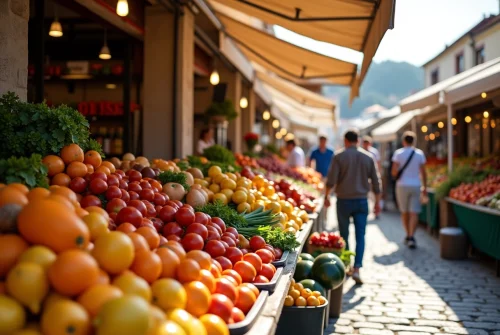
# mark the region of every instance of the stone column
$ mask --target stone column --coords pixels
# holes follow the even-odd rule
[[[29,0],[0,0],[0,95],[10,91],[14,92],[25,102],[27,95],[27,79],[28,57],[28,31],[29,9]]]
[[[242,113],[239,103],[242,93],[242,89],[241,74],[238,72],[233,72],[228,81],[228,89],[226,97],[232,101],[238,114],[238,117],[230,122],[228,128],[228,139],[231,143],[231,150],[234,152],[242,152],[242,129],[241,125]]]
[[[256,96],[254,91],[251,89],[249,90],[248,99],[249,103],[247,108],[242,111],[241,124],[242,130],[241,137],[242,137],[249,132],[252,132],[255,121],[256,109]],[[247,149],[243,142],[243,150]]]

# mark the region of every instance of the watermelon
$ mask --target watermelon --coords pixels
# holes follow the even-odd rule
[[[316,259],[313,256],[307,253],[301,253],[299,257],[303,260],[313,261]]]
[[[299,283],[303,285],[304,288],[308,288],[312,291],[319,291],[323,297],[326,297],[326,292],[324,287],[318,282],[312,279],[305,279],[299,282]]]
[[[324,288],[329,290],[338,288],[345,280],[345,268],[343,263],[337,255],[330,253],[325,253],[318,256],[315,260],[312,269],[311,274],[313,279],[319,282]]]
[[[296,282],[302,281],[301,280],[310,278],[310,276],[314,262],[307,260],[302,260],[297,263],[294,275],[293,277]]]

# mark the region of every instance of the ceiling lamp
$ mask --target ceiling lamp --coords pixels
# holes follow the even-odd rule
[[[466,116],[464,120],[465,120],[466,123],[470,123],[472,120],[473,119],[469,116]]]
[[[272,123],[272,127],[275,129],[279,128],[280,124],[279,120],[275,119]]]
[[[486,118],[490,117],[489,116],[489,112],[488,111],[484,111],[483,113],[483,117]]]
[[[266,111],[263,112],[263,119],[265,120],[269,120],[271,116],[270,112],[266,110]]]
[[[56,10],[56,6],[54,6],[54,20],[51,24],[49,32],[49,36],[56,37],[62,37],[63,35],[62,26],[60,22],[59,23],[58,18]]]
[[[283,136],[287,134],[287,130],[285,128],[281,128],[280,132]]]
[[[129,13],[129,8],[127,0],[118,0],[116,8],[116,14],[122,17],[124,17],[128,15]]]
[[[108,46],[107,45],[107,37],[106,30],[104,30],[104,44],[100,51],[99,58],[104,60],[108,60],[112,57]]]
[[[486,92],[482,92],[481,95],[481,96],[484,100],[487,96],[487,93]]]
[[[428,127],[425,125],[424,124],[421,128],[421,130],[424,134],[425,133],[428,131]]]
[[[429,136],[429,138],[431,141],[435,140],[435,134],[431,133]]]
[[[242,97],[240,100],[240,107],[243,108],[247,108],[248,106],[248,99],[246,97]]]
[[[452,118],[451,121],[452,125],[456,125],[457,123],[457,119],[456,118]]]
[[[278,134],[277,132],[275,136],[276,138],[277,139],[281,139],[282,137],[282,135],[279,131]]]
[[[444,122],[438,122],[438,128],[441,128],[439,129],[444,128]]]
[[[215,86],[216,85],[218,85],[220,81],[220,77],[217,71],[218,70],[213,70],[213,71],[210,76],[210,83]]]

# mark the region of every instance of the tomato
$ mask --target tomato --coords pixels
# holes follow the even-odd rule
[[[239,249],[242,251],[243,255],[245,255],[249,253],[248,249],[242,248],[244,249]]]
[[[219,316],[224,322],[229,323],[232,314],[232,310],[235,304],[227,297],[225,295],[216,293],[212,295],[211,303],[208,312],[209,314],[213,314]]]
[[[222,271],[228,269],[232,269],[233,266],[232,265],[231,261],[227,258],[223,256],[220,256],[215,258],[215,260],[219,263],[222,268]]]
[[[189,225],[186,230],[186,234],[190,233],[194,233],[200,235],[204,241],[205,240],[206,240],[208,236],[208,229],[203,224],[196,222]]]
[[[159,214],[159,218],[163,220],[165,222],[171,222],[175,221],[175,215],[177,211],[177,209],[171,206],[167,205],[165,206],[164,206],[158,214]]]
[[[175,219],[180,225],[185,227],[188,226],[193,223],[195,219],[195,215],[193,211],[188,208],[184,207],[179,209],[175,215]]]
[[[256,251],[265,247],[266,243],[264,239],[260,236],[254,236],[249,239],[250,244],[250,248],[254,251]]]
[[[205,213],[201,212],[196,212],[195,215],[195,221],[196,223],[200,223],[204,225],[207,225],[209,221],[208,218]]]
[[[231,233],[237,241],[238,238],[238,234],[239,235],[237,230],[235,229],[237,228],[231,227],[227,227],[226,229],[226,233]]]
[[[263,264],[262,260],[259,255],[258,255],[254,253],[249,253],[243,256],[243,260],[247,261],[253,265],[257,272],[258,273],[261,271]]]
[[[119,188],[121,189],[128,190],[128,182],[124,180],[120,180],[119,183]]]
[[[146,215],[149,218],[154,218],[157,216],[157,212],[155,206],[146,200],[142,200],[143,203],[145,204],[147,212]]]
[[[142,223],[142,219],[143,217],[141,213],[137,208],[129,206],[122,208],[118,213],[116,219],[116,224],[120,224],[124,222],[128,222],[132,224],[137,227]]]
[[[184,206],[184,205],[181,201],[177,200],[173,200],[174,203],[180,208]],[[192,208],[191,205],[190,207]]]
[[[139,193],[141,200],[154,201],[155,192],[151,189],[144,189]]]
[[[258,274],[263,276],[270,280],[272,279],[276,271],[275,267],[271,264],[263,264],[260,272],[258,272]]]
[[[155,192],[153,198],[153,203],[157,206],[164,206],[166,202],[166,201],[165,197],[161,194],[157,192]]]
[[[107,182],[102,179],[97,178],[90,181],[89,186],[90,191],[94,194],[101,194],[105,192],[108,188]]]
[[[125,201],[126,202],[130,201],[130,196],[128,192],[129,191],[127,191],[123,189],[121,189],[121,193],[122,193],[121,199]]]
[[[105,194],[107,200],[110,200],[116,198],[121,198],[122,194],[121,189],[116,186],[109,186]]]
[[[119,198],[113,198],[107,203],[106,207],[106,211],[109,213],[117,213],[123,208],[127,206],[125,201]]]
[[[147,209],[145,204],[142,201],[138,200],[132,200],[127,203],[127,206],[129,206],[137,208],[139,210],[143,217],[146,217],[147,213]]]
[[[186,208],[190,210],[194,213],[194,209],[191,205],[187,204],[182,204],[182,207],[185,208]]]
[[[233,307],[231,315],[231,319],[232,319],[234,323],[242,322],[245,318],[245,313],[244,315],[243,311],[236,307]]]
[[[226,226],[224,222],[221,218],[215,217],[216,218],[211,218],[211,222],[212,222],[218,225],[221,230],[221,234],[225,232],[226,230]]]
[[[150,218],[158,234],[161,234],[163,228],[163,224],[164,225],[162,220],[158,218],[154,217],[152,218]],[[160,235],[160,239],[162,237],[164,237]]]
[[[225,231],[222,235],[222,237],[226,236],[232,239],[236,243],[237,238],[235,238],[233,234],[226,231],[226,233]]]
[[[181,242],[183,247],[187,252],[193,250],[202,250],[204,245],[204,242],[201,236],[197,234],[193,233],[188,233],[183,237]]]
[[[142,175],[139,171],[132,169],[128,170],[126,173],[127,177],[128,175],[129,181],[140,181],[142,179]]]
[[[148,189],[152,190],[152,186],[151,185],[148,181],[144,181],[144,180],[140,182],[140,185],[142,189]]]
[[[130,182],[128,186],[128,191],[133,191],[139,194],[142,190],[142,188],[138,182]]]
[[[270,280],[262,275],[257,275],[254,280],[253,283],[269,283],[270,281]]]
[[[107,182],[108,186],[119,186],[120,179],[119,178],[117,175],[112,175],[114,174],[107,176]]]
[[[86,195],[81,199],[80,204],[82,208],[86,208],[88,207],[95,206],[102,207],[102,203],[100,199],[97,197],[93,195]]]
[[[277,260],[281,259],[282,255],[283,255],[283,251],[282,250],[278,248],[274,248],[275,259]]]
[[[206,239],[206,241],[210,241],[212,240],[219,241],[220,239],[220,235],[217,233],[219,232],[208,230],[208,235]]]
[[[263,249],[269,250],[271,252],[273,260],[277,259],[275,257],[274,247],[270,246],[272,245],[266,244],[264,248]]]
[[[76,193],[82,193],[86,190],[87,186],[87,182],[84,178],[80,177],[76,177],[71,180],[69,187],[72,190]]]
[[[178,223],[174,222],[168,222],[163,228],[162,232],[163,236],[167,237],[170,235],[175,235],[179,237],[181,237],[182,236],[184,232],[182,228]]]
[[[221,242],[224,246],[226,249],[230,247],[226,242],[221,240]]]
[[[95,172],[90,175],[90,180],[99,179],[103,179],[101,180],[107,181],[107,175],[103,172]]]
[[[238,286],[242,284],[242,279],[238,272],[232,269],[227,269],[222,272],[222,275],[230,279],[234,280],[236,286]]]
[[[236,243],[234,239],[231,237],[227,236],[223,236],[222,238],[221,236],[221,240],[227,243],[229,247],[236,247]]]
[[[133,191],[128,191],[128,192],[130,196],[130,200],[139,200],[139,198],[140,198],[138,193]]]
[[[237,292],[236,285],[231,281],[235,279],[230,279],[222,277],[223,278],[219,278],[216,280],[215,291],[213,292],[222,294],[229,298],[233,303],[236,301],[237,296]]]
[[[272,262],[274,257],[274,254],[270,251],[266,249],[261,249],[254,252],[263,260],[261,261],[265,264],[268,264]]]
[[[257,272],[252,264],[246,261],[240,261],[235,264],[234,263],[233,269],[237,272],[239,273],[242,278],[243,282],[249,283],[253,281],[257,275]]]
[[[233,265],[243,259],[243,253],[238,248],[234,247],[229,247],[226,251],[224,255],[224,256],[230,260]]]
[[[207,228],[211,227],[217,231],[220,236],[222,236],[222,231],[218,225],[212,222],[210,222],[207,224]]]
[[[167,200],[166,204],[164,204],[172,207],[177,211],[180,207],[181,207],[183,206],[178,206],[176,202],[171,200]],[[164,195],[165,197],[165,194]]]
[[[169,241],[172,241],[181,242],[182,239],[180,239],[182,238],[176,235],[169,235],[165,238]]]
[[[222,256],[225,254],[226,250],[224,246],[220,241],[214,240],[210,240],[206,242],[204,249],[204,251],[208,253],[212,258],[216,258],[217,257]]]
[[[168,242],[168,239],[165,237],[161,235],[160,236],[160,247]]]

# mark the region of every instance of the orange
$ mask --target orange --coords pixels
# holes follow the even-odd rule
[[[173,308],[180,308],[185,309],[187,300],[187,293],[185,288],[181,283],[174,279],[168,278],[164,278],[155,281],[151,286],[152,295],[154,304],[166,311]]]
[[[289,295],[288,294],[285,298],[284,306],[290,307],[294,305],[295,301],[293,297]]]
[[[165,247],[175,252],[181,261],[186,258],[186,253],[184,249],[180,243],[176,241],[169,240],[168,242],[164,244],[163,243],[162,248]]]
[[[48,247],[57,253],[66,250],[74,248],[84,248],[88,245],[90,234],[88,228],[84,223],[74,212],[70,211],[63,204],[50,200],[39,200],[24,207],[18,216],[18,230],[25,240],[33,244],[40,244]]]
[[[241,285],[242,283],[242,278],[239,274],[239,273],[232,269],[227,269],[222,272],[223,277],[224,275],[227,276],[228,276],[234,279],[237,286]]]
[[[199,250],[191,250],[186,254],[186,258],[195,260],[200,266],[201,269],[204,269],[209,270],[211,265],[211,257],[207,252]]]
[[[319,305],[324,305],[327,301],[325,297],[321,296],[319,298],[318,296]]]
[[[95,172],[102,172],[106,174],[106,175],[110,175],[111,173],[110,169],[107,167],[102,165],[95,169]]]
[[[95,172],[94,166],[90,164],[85,164],[87,168],[88,173],[91,174]]]
[[[31,202],[36,200],[43,199],[49,196],[50,195],[50,191],[48,189],[40,187],[38,187],[30,190],[30,191],[27,195],[28,200]]]
[[[154,305],[150,305],[149,307],[150,321],[149,329],[147,335],[159,335],[158,330],[161,324],[165,322],[166,322],[166,316],[164,311],[160,308]]]
[[[4,277],[12,267],[16,264],[18,260],[21,256],[29,247],[25,240],[23,240],[20,236],[13,234],[0,234],[0,277]]]
[[[300,292],[302,297],[304,297],[306,299],[310,296],[311,296],[312,291],[310,289],[306,288],[307,289],[304,289]]]
[[[218,316],[213,314],[206,314],[202,316],[198,319],[202,322],[207,332],[207,335],[229,335],[229,330],[226,323]]]
[[[43,310],[47,310],[52,305],[56,302],[59,301],[63,300],[67,300],[69,299],[65,296],[60,294],[53,291],[51,291],[46,297],[43,303]]]
[[[94,248],[92,251],[92,255],[97,261],[102,269],[111,274],[118,274],[129,268],[131,266],[134,259],[134,245],[130,237],[121,232],[112,231],[97,238],[94,243]]]
[[[81,177],[85,177],[85,176],[88,172],[87,166],[83,163],[75,161],[69,164],[66,169],[66,174],[71,178]]]
[[[130,223],[126,222],[125,222],[121,224],[115,229],[118,231],[124,232],[125,233],[129,233],[134,232],[138,229],[135,226]]]
[[[7,204],[16,204],[22,206],[24,206],[28,204],[28,199],[26,195],[21,191],[18,189],[14,187],[7,186],[1,189],[0,190],[0,207],[1,207]]]
[[[162,271],[160,275],[161,278],[175,278],[176,270],[180,263],[180,259],[175,252],[167,248],[159,248],[154,252],[160,257],[162,264]]]
[[[209,289],[210,293],[214,293],[215,291],[215,278],[212,273],[208,270],[202,269],[200,272],[200,277],[199,281],[201,282]]]
[[[250,288],[243,286],[241,286],[237,288],[238,292],[235,304],[235,307],[239,308],[245,315],[248,313],[254,304],[257,298],[254,293]]]
[[[60,195],[68,199],[72,204],[78,203],[78,199],[76,193],[69,188],[67,187],[58,187],[51,186],[49,189],[53,195],[54,194]]]
[[[310,296],[306,299],[308,307],[309,306],[318,306],[320,305],[319,301],[317,297],[310,295],[312,296]]]
[[[258,288],[254,285],[250,283],[244,283],[241,285],[249,288],[250,288],[257,298],[259,296],[260,292]]]
[[[59,335],[71,333],[73,335],[86,335],[91,333],[91,325],[89,316],[83,307],[74,301],[64,299],[53,303],[50,307],[45,310],[41,318],[41,329],[43,334],[52,335]]]
[[[84,155],[84,162],[85,164],[89,164],[95,168],[99,167],[100,166],[102,162],[102,158],[98,151],[92,150],[88,150]]]
[[[187,296],[186,311],[196,317],[200,317],[201,315],[206,314],[210,306],[211,300],[211,294],[209,290],[202,282],[198,281],[192,281],[194,282],[186,283],[184,286]]]
[[[312,291],[311,295],[318,298],[319,297],[321,296],[321,292],[317,291]]]
[[[185,331],[180,325],[175,322],[171,321],[165,321],[161,323],[154,329],[153,329],[150,335],[188,335]]]
[[[115,286],[109,285],[98,284],[90,287],[85,291],[78,297],[77,302],[84,307],[89,314],[91,318],[94,318],[98,313],[101,307],[108,301],[122,296],[123,294],[121,290]]]
[[[63,173],[58,173],[60,174],[56,174],[51,180],[51,185],[65,186],[68,187],[71,181],[71,179],[67,174]]]
[[[288,292],[288,293],[294,300],[298,298],[300,296],[300,292],[297,290],[293,289]]]
[[[151,250],[155,249],[159,246],[160,240],[160,239],[159,235],[155,229],[147,226],[137,228],[136,232],[144,237],[148,243]]]
[[[90,214],[89,213],[89,212],[81,208],[82,207],[77,207],[76,209],[75,207],[75,212],[78,217],[82,218]]]
[[[74,212],[75,208],[71,201],[63,196],[58,194],[52,194],[48,196],[46,200],[50,200],[58,203],[63,205],[69,210]]]
[[[134,249],[135,253],[141,252],[144,251],[148,251],[150,250],[149,245],[146,239],[141,235],[135,232],[131,232],[126,235],[129,236],[132,241],[134,245]]]
[[[48,176],[51,177],[55,176],[56,174],[64,172],[65,169],[65,165],[63,161],[59,156],[53,155],[48,155],[43,158],[42,162],[46,167],[47,165],[48,172]]]
[[[194,259],[187,259],[182,260],[177,268],[176,273],[177,278],[181,283],[185,283],[199,280],[201,276],[200,273],[201,268],[199,264]]]
[[[220,278],[224,278],[228,280],[236,287],[238,286],[238,284],[235,278],[227,275],[224,275]]]
[[[108,284],[110,283],[110,279],[109,275],[104,271],[105,270],[99,269],[99,274],[98,279],[96,283],[97,284]]]
[[[298,306],[306,306],[307,304],[307,302],[305,298],[301,296],[299,297],[295,300],[295,305]]]
[[[102,208],[98,206],[89,206],[84,209],[90,213],[95,212],[96,212],[100,214],[105,217],[108,222],[109,220],[109,214]]]
[[[210,272],[211,272],[215,279],[216,278],[220,278],[221,276],[221,272],[223,272],[219,269],[220,265],[218,266],[214,264],[211,264]]]
[[[238,292],[236,289],[236,285],[235,285],[229,280],[225,278],[218,278],[220,279],[216,279],[216,286],[215,293],[219,293],[224,295],[228,298],[234,303],[236,300]]]
[[[151,289],[148,283],[143,279],[130,271],[126,271],[120,275],[113,280],[112,284],[117,287],[121,289],[124,294],[131,295],[136,295],[144,299],[149,302],[151,301],[152,295]]]
[[[90,241],[94,242],[98,237],[109,232],[108,225],[106,218],[99,214],[95,212],[89,214],[83,218],[83,220],[87,226],[89,230],[90,234]]]
[[[253,282],[254,278],[257,276],[257,272],[253,265],[250,263],[246,261],[240,261],[235,264],[234,263],[233,269],[240,274],[241,278],[242,278],[243,282]]]
[[[103,166],[107,167],[110,171],[110,173],[114,173],[116,170],[115,166],[110,162],[109,161],[106,161],[102,162],[101,166]]]
[[[151,283],[158,279],[162,271],[162,261],[159,255],[151,251],[144,251],[136,253],[134,260],[130,269],[132,271],[144,279],[149,283]]]
[[[84,160],[84,154],[82,149],[76,144],[71,144],[67,145],[61,149],[60,156],[65,164],[70,164],[70,163],[75,161],[79,162],[83,162]]]
[[[251,263],[258,273],[261,271],[263,263],[262,260],[259,255],[258,255],[254,253],[248,253],[243,256],[243,260],[248,262]]]
[[[19,183],[11,183],[7,186],[16,189],[25,195],[27,195],[29,193],[29,189],[26,185]]]
[[[48,271],[48,277],[51,285],[58,293],[69,296],[74,296],[79,294],[98,281],[99,275],[99,268],[95,259],[86,252],[81,250],[74,249],[60,253],[55,261],[50,267]]]

